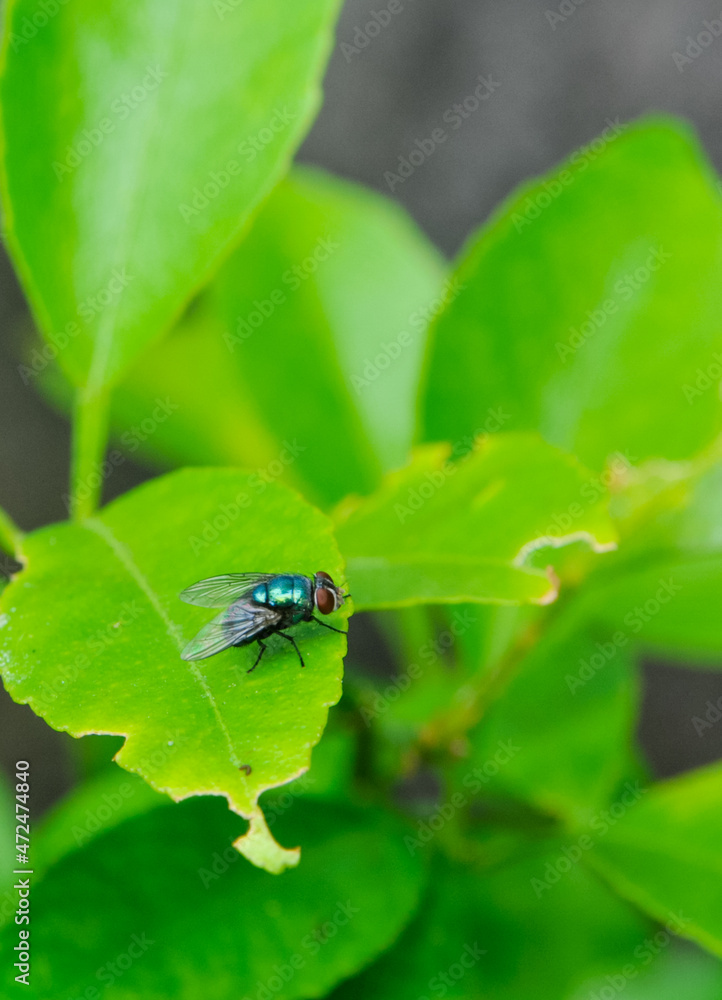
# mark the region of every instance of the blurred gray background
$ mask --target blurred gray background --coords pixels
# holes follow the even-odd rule
[[[722,0],[564,0],[560,2],[465,0],[347,0],[338,29],[336,46],[326,81],[326,104],[299,157],[390,194],[384,173],[397,170],[399,158],[443,123],[444,112],[473,92],[480,75],[493,82],[493,94],[393,193],[446,255],[453,256],[470,233],[519,182],[548,169],[603,130],[608,119],[625,121],[656,110],[684,116],[695,125],[714,164],[722,171],[722,38],[705,34],[689,51],[697,54],[681,65],[690,43],[714,20],[722,33]],[[26,307],[4,256],[0,270],[0,503],[25,530],[63,518],[69,443],[67,423],[53,413],[17,375],[15,334]],[[657,774],[668,775],[722,756],[722,723],[698,736],[690,720],[705,713],[705,701],[722,696],[722,674],[651,662],[645,665],[644,707],[640,738]],[[79,761],[68,736],[54,733],[25,707],[16,706],[0,692],[0,764],[8,771],[19,757],[34,761],[36,809],[44,808],[71,785]],[[124,491],[154,472],[126,461],[109,480],[107,498]]]

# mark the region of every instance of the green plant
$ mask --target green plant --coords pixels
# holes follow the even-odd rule
[[[470,244],[451,273],[399,208],[353,184],[287,164],[312,118],[336,3],[316,0],[274,13],[263,0],[169,7],[156,1],[59,4],[39,25],[31,2],[18,0],[8,6],[2,88],[3,194],[8,244],[43,339],[29,348],[19,373],[73,415],[73,453],[68,521],[26,535],[1,514],[0,547],[23,566],[1,593],[0,665],[6,690],[58,729],[97,740],[102,764],[47,820],[32,846],[32,987],[18,987],[7,964],[7,989],[41,997],[257,997],[364,996],[573,997],[578,990],[661,996],[682,978],[691,997],[717,996],[721,972],[702,955],[667,948],[674,934],[722,956],[719,892],[722,767],[654,784],[634,743],[640,654],[647,648],[714,666],[722,660],[719,402],[722,342],[722,209],[714,176],[685,125],[662,119],[616,128],[550,175],[519,190]],[[309,627],[302,637],[306,668],[280,642],[251,676],[252,649],[234,649],[194,665],[178,654],[209,614],[177,599],[194,580],[230,570],[319,571],[349,582],[353,611],[374,612],[395,658],[395,674],[379,682],[357,670],[340,696],[345,639]],[[103,481],[135,452],[172,471],[98,509]],[[3,904],[5,954],[18,943],[10,888]],[[439,786],[427,795],[400,795],[420,775]]]

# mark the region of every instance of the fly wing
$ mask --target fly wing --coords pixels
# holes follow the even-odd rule
[[[239,603],[228,608],[221,612],[199,631],[195,637],[186,645],[180,655],[183,660],[192,661],[206,658],[244,641],[251,642],[255,636],[264,630],[279,623],[282,616],[277,610],[259,605]]]
[[[190,586],[181,592],[179,596],[185,603],[206,607],[226,607],[249,592],[258,584],[272,579],[274,574],[248,573],[226,574],[204,579]]]

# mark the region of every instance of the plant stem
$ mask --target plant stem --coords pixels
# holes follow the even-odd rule
[[[0,550],[13,557],[17,554],[22,538],[23,533],[14,523],[10,517],[0,508]]]
[[[519,627],[509,627],[509,622],[502,622],[503,631],[508,633],[501,643],[501,650],[493,657],[494,666],[485,661],[480,670],[465,681],[464,686],[469,692],[464,704],[444,709],[427,723],[421,733],[421,742],[430,748],[447,747],[456,737],[465,737],[469,730],[479,723],[491,704],[505,688],[529,652],[549,629],[560,613],[568,607],[575,588],[568,587],[564,597],[560,599],[550,608],[545,608],[539,616]]]
[[[70,513],[73,520],[81,520],[92,515],[98,507],[104,478],[102,468],[108,435],[109,413],[109,392],[105,389],[98,390],[82,387],[77,390],[73,415]]]

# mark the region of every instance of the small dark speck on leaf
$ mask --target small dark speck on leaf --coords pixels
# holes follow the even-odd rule
[[[243,772],[248,776],[252,773],[252,769],[251,765],[247,764],[239,765],[239,770]]]

